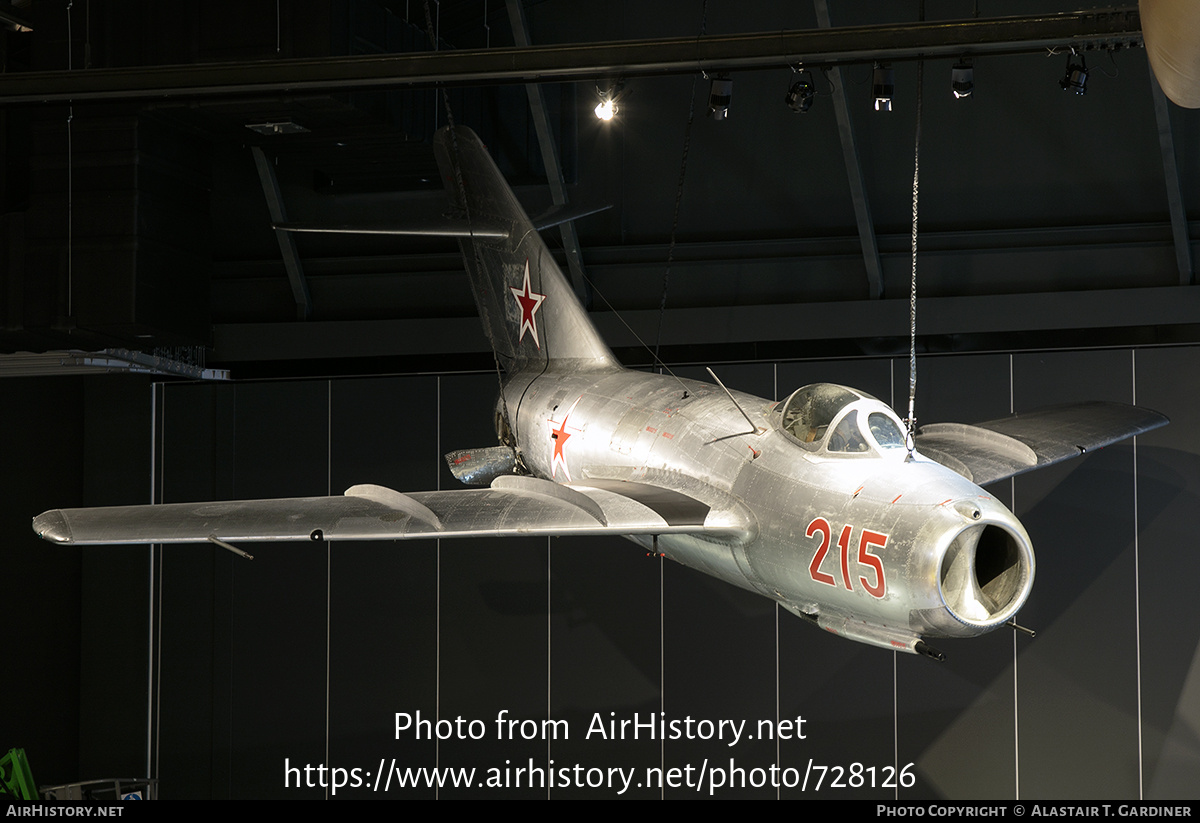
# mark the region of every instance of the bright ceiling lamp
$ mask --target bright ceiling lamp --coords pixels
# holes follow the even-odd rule
[[[602,121],[611,121],[620,111],[617,103],[623,91],[624,86],[623,82],[619,81],[607,90],[602,90],[597,86],[597,93],[599,101],[594,110],[596,117]]]

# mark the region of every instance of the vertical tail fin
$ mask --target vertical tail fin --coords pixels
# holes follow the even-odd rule
[[[467,237],[459,239],[464,261],[485,332],[503,365],[510,373],[534,366],[570,361],[571,368],[620,368],[598,333],[550,253],[477,135],[466,127],[444,128],[436,135],[434,147],[439,168],[453,207],[464,213],[469,225],[507,228],[507,237]]]

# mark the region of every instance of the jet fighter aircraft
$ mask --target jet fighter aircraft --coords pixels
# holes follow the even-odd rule
[[[499,445],[447,454],[456,478],[483,488],[405,493],[375,485],[354,485],[343,496],[55,510],[34,517],[33,528],[44,539],[63,544],[214,542],[223,545],[282,540],[391,540],[483,536],[603,534],[623,535],[658,554],[770,599],[830,632],[864,643],[941,658],[926,638],[979,636],[1013,619],[1031,591],[1036,566],[1029,536],[1015,516],[980,486],[1063,460],[1163,425],[1168,419],[1153,411],[1111,403],[1089,403],[1048,409],[973,425],[927,424],[910,438],[895,411],[866,393],[832,383],[804,386],[778,403],[698,381],[623,369],[607,348],[481,141],[470,130],[446,128],[434,146],[452,206],[440,233],[457,235],[483,326],[505,375],[494,412]]]

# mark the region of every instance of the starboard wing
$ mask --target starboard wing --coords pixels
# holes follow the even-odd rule
[[[1066,460],[1167,424],[1169,418],[1153,410],[1117,403],[1096,401],[1049,407],[972,425],[942,423],[921,426],[914,442],[920,453],[956,471],[980,486]]]
[[[697,534],[736,543],[750,538],[755,527],[749,514],[736,503],[719,510],[680,492],[639,483],[608,481],[588,486],[565,486],[533,477],[507,476],[496,479],[489,488],[404,494],[381,486],[363,485],[350,488],[343,496],[125,506],[53,510],[33,518],[34,531],[51,542],[74,545],[206,542],[212,539],[230,542],[298,540],[376,540],[484,536]]]

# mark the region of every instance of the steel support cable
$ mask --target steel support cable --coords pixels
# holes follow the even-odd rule
[[[915,447],[916,418],[915,413],[916,370],[916,309],[918,230],[919,170],[919,159],[922,117],[923,77],[923,59],[917,63],[917,93],[916,124],[914,146],[914,169],[912,193],[911,266],[910,299],[909,303],[910,317],[909,392],[906,445],[911,455]]]

